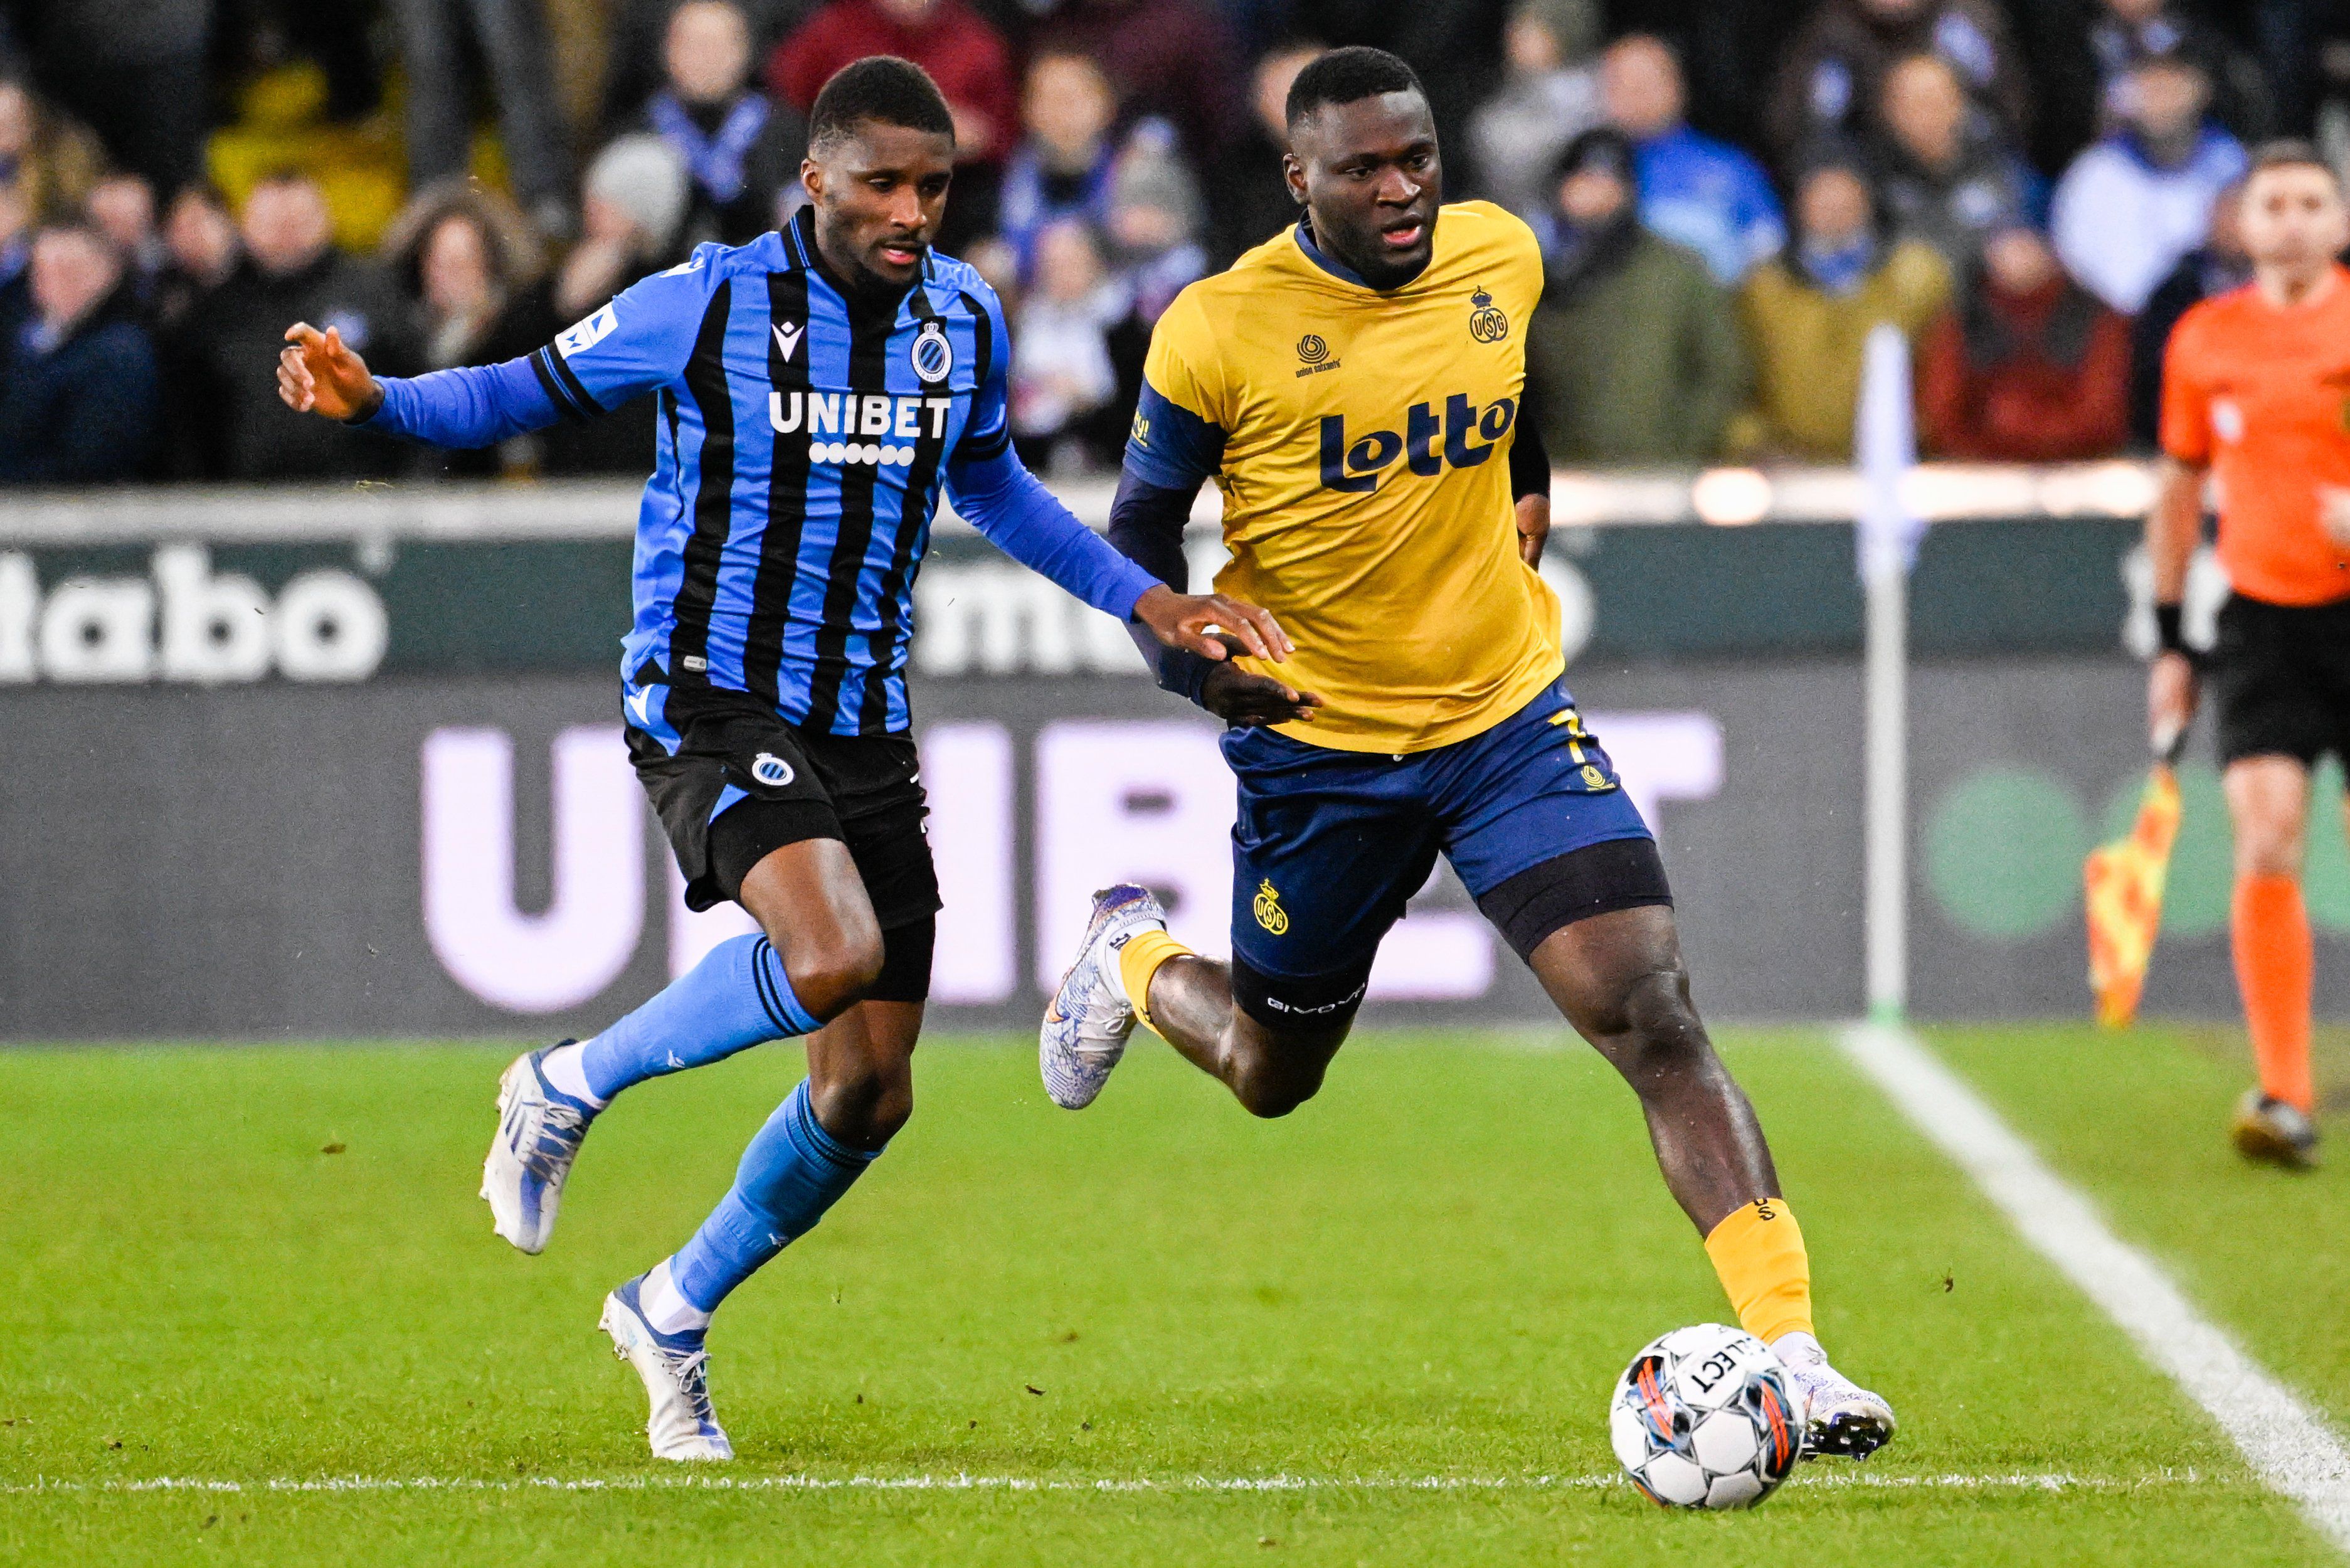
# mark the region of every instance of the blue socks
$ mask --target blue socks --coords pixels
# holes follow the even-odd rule
[[[712,1313],[728,1293],[814,1226],[881,1151],[851,1148],[827,1133],[813,1112],[806,1082],[803,1081],[753,1139],[741,1160],[735,1183],[691,1240],[670,1260],[669,1266],[677,1292],[700,1313]]]
[[[716,1062],[767,1040],[814,1033],[820,1025],[794,995],[780,957],[764,936],[748,933],[715,946],[697,966],[582,1047],[580,1064],[588,1089],[599,1103],[646,1079]]]

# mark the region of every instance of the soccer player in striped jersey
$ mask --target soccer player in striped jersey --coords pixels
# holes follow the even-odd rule
[[[659,457],[640,505],[634,560],[634,620],[621,660],[627,743],[678,857],[692,908],[738,900],[764,933],[723,943],[658,996],[590,1040],[525,1054],[505,1071],[483,1187],[501,1237],[534,1254],[547,1243],[564,1182],[590,1122],[626,1087],[779,1037],[805,1035],[810,1073],[746,1149],[733,1189],[687,1244],[607,1296],[601,1325],[647,1385],[653,1453],[675,1460],[732,1457],[708,1396],[704,1331],[723,1297],[819,1219],[881,1151],[911,1111],[910,1060],[928,991],[938,887],[927,843],[905,675],[917,573],[941,488],[992,542],[1091,605],[1212,661],[1234,644],[1275,659],[1289,649],[1269,616],[1223,597],[1177,594],[1117,553],[1052,498],[1010,451],[1005,393],[1008,345],[1001,304],[972,268],[931,251],[955,160],[951,117],[934,83],[908,61],[875,56],[837,73],[812,108],[806,207],[788,225],[740,248],[702,245],[686,264],[643,280],[526,358],[404,379],[374,378],[337,335],[297,324],[279,361],[280,395],[293,408],[445,446],[477,447],[654,392]]]

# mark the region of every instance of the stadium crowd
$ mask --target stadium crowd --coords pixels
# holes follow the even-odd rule
[[[2161,346],[2186,307],[2246,275],[2224,200],[2256,139],[2313,133],[2338,166],[2350,160],[2350,5],[2333,0],[0,0],[0,483],[641,472],[651,461],[647,406],[482,453],[443,453],[353,438],[281,407],[273,379],[279,334],[296,318],[335,327],[380,370],[408,372],[516,356],[703,241],[744,242],[795,209],[805,113],[829,73],[863,54],[898,53],[926,67],[953,106],[962,159],[941,246],[972,261],[1003,294],[1014,329],[1014,432],[1032,465],[1059,472],[1115,466],[1153,321],[1179,289],[1295,219],[1278,163],[1287,83],[1326,45],[1375,43],[1410,59],[1426,81],[1444,140],[1448,194],[1506,203],[1541,237],[1550,286],[1526,332],[1534,403],[1555,460],[1595,466],[1843,458],[1866,335],[1889,320],[1915,343],[1920,435],[1930,454],[1983,462],[2085,459],[2152,444]]]

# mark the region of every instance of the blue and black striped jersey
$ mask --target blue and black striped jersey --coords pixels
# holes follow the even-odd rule
[[[649,390],[656,395],[658,462],[640,502],[633,563],[633,625],[624,643],[623,678],[751,692],[795,724],[842,735],[902,732],[911,722],[904,674],[913,623],[911,589],[942,487],[984,535],[1093,606],[1123,618],[1153,582],[1054,502],[1010,453],[1006,399],[1008,341],[1000,301],[970,265],[933,253],[904,295],[877,305],[842,289],[818,257],[810,212],[791,224],[739,248],[703,244],[687,263],[641,281],[522,361],[383,382],[386,403],[367,423],[446,445],[479,445],[566,416],[587,418]]]

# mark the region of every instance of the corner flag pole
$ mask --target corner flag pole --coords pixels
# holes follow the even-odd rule
[[[1870,1017],[1881,1023],[1898,1023],[1908,1002],[1908,823],[1907,743],[1908,581],[1922,527],[1903,502],[1903,479],[1917,462],[1908,339],[1897,327],[1879,324],[1868,337],[1856,424],[1856,454],[1863,496],[1855,522],[1857,564],[1865,592],[1866,800],[1866,986]]]

